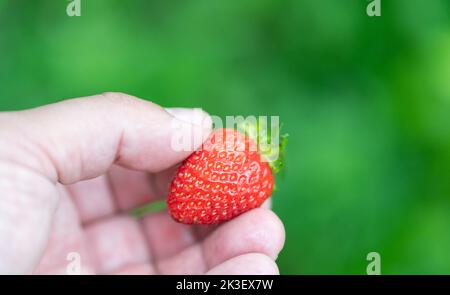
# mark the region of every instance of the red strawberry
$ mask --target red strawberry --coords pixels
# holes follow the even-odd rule
[[[175,177],[171,184],[167,203],[171,215],[176,221],[187,224],[213,224],[229,220],[249,210],[260,206],[272,193],[274,185],[274,178],[269,164],[263,161],[256,148],[255,142],[246,135],[232,129],[219,129],[214,131],[200,149],[187,158],[178,169]]]

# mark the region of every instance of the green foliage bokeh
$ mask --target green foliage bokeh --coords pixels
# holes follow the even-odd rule
[[[82,0],[82,16],[68,18],[66,10],[67,1],[44,0],[40,1],[0,0],[0,111],[24,109],[75,97],[110,91],[120,91],[151,100],[164,106],[200,107],[215,115],[279,115],[286,132],[290,134],[285,178],[278,180],[278,190],[273,196],[274,209],[286,225],[286,245],[278,260],[282,274],[365,273],[367,252],[376,251],[382,255],[382,273],[450,273],[450,0],[382,0],[382,16],[369,18],[366,13],[367,0],[262,0],[220,1]]]

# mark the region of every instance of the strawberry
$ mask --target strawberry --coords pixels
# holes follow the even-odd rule
[[[274,186],[274,177],[269,163],[263,160],[256,148],[256,144],[252,138],[234,129],[219,129],[212,132],[208,139],[199,150],[190,155],[180,166],[170,186],[167,203],[170,214],[178,222],[188,224],[214,224],[229,220],[247,211],[258,207],[271,196]]]
[[[167,204],[171,216],[178,222],[188,224],[214,224],[229,220],[247,211],[260,206],[266,199],[270,197],[274,189],[274,174],[282,170],[284,162],[284,149],[287,143],[287,134],[280,136],[279,145],[275,150],[272,145],[269,149],[257,150],[257,143],[266,143],[267,131],[266,123],[257,120],[256,124],[241,124],[238,128],[242,129],[243,133],[233,129],[220,129],[213,131],[207,140],[202,144],[201,148],[189,156],[178,168],[175,176],[169,188]],[[138,217],[160,210],[162,203],[148,203],[134,209],[130,212],[133,216]]]

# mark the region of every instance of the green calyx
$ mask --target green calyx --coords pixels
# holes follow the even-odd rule
[[[267,119],[262,119],[261,117],[255,121],[246,120],[238,124],[237,125],[237,130],[250,137],[254,141],[257,146],[259,153],[264,160],[268,162],[273,174],[277,174],[284,170],[285,164],[285,151],[288,141],[288,134],[281,134],[281,127],[276,124],[268,129],[267,123]]]

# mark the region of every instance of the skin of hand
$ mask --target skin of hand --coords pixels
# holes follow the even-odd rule
[[[211,130],[211,118],[205,113],[182,108],[165,109],[153,103],[120,93],[107,93],[99,95],[69,100],[25,111],[0,113],[0,274],[66,274],[73,257],[77,257],[81,274],[278,274],[278,269],[275,260],[284,245],[284,227],[276,215],[266,207],[255,209],[219,226],[189,226],[174,222],[165,210],[137,219],[127,214],[130,209],[153,200],[164,199],[176,165],[189,155],[192,151],[175,151],[171,148],[172,126],[173,120],[193,125],[188,136],[200,136],[204,140]]]

